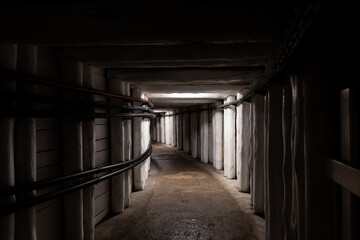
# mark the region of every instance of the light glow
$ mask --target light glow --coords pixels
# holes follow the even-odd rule
[[[195,99],[200,98],[198,99],[204,98],[208,98],[210,99],[215,98],[219,98],[219,94],[215,93],[149,93],[146,95],[150,98],[172,98],[187,99],[187,98],[191,99]]]

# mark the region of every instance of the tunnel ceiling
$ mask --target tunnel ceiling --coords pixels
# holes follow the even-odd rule
[[[198,1],[170,1],[165,3],[157,1],[128,1],[128,3],[103,1],[101,3],[89,2],[66,3],[62,2],[50,3],[41,1],[20,3],[15,1],[3,5],[0,9],[0,38],[2,42],[32,44],[55,47],[58,57],[73,57],[85,63],[104,68],[108,77],[130,82],[132,88],[139,87],[157,107],[181,107],[210,102],[234,94],[254,81],[278,52],[295,7],[295,1]],[[187,97],[180,94],[193,93]],[[178,92],[178,95],[167,95]]]

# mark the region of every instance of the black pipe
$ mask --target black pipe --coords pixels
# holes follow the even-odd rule
[[[95,118],[116,118],[131,119],[135,117],[149,118],[153,119],[157,116],[153,113],[111,113],[77,112],[67,112],[55,110],[56,111],[43,111],[35,110],[21,109],[21,111],[11,110],[5,112],[1,111],[0,113],[0,117],[24,117],[47,118],[79,118],[82,120],[92,120]]]
[[[91,108],[98,108],[117,109],[126,111],[130,111],[137,110],[145,112],[153,113],[155,112],[147,107],[137,106],[129,106],[122,103],[117,104],[115,103],[111,103],[95,101],[73,101],[62,99],[58,97],[55,97],[37,94],[32,94],[28,93],[22,94],[5,92],[1,91],[0,94],[0,100],[9,100],[16,101],[21,100],[27,103],[39,103],[68,105],[73,106]]]
[[[52,185],[63,183],[68,181],[103,172],[119,168],[126,167],[137,161],[152,152],[151,144],[150,143],[145,152],[141,155],[131,160],[124,162],[118,163],[97,168],[79,172],[71,174],[56,178],[50,179],[34,182],[28,184],[17,186],[13,186],[5,188],[0,189],[0,196],[2,197],[17,194],[22,192],[27,191],[35,190],[51,186]]]
[[[74,85],[58,82],[51,81],[31,74],[25,73],[7,69],[0,68],[0,76],[7,80],[13,80],[28,83],[40,85],[56,88],[65,89],[78,92],[79,93],[89,94],[93,94],[117,99],[121,99],[125,101],[140,102],[147,105],[153,109],[153,104],[149,101],[144,99],[127,96],[111,93],[96,89],[92,88],[88,88]]]
[[[84,188],[88,186],[93,185],[105,180],[122,173],[131,169],[138,165],[147,159],[151,155],[152,151],[152,147],[150,145],[149,151],[139,159],[129,166],[111,173],[107,174],[103,176],[92,179],[70,187],[65,188],[61,190],[46,194],[39,196],[20,202],[6,206],[0,209],[0,216],[6,215],[16,211],[30,207],[50,200],[64,195]]]
[[[221,105],[215,107],[214,109],[221,109],[225,107],[232,106],[230,105],[235,106],[238,104],[242,102],[242,100],[240,99],[236,100],[235,100],[225,104]]]

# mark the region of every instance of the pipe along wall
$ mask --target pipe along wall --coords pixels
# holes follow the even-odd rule
[[[150,138],[150,120],[138,117],[133,119],[113,118],[99,118],[83,120],[79,118],[31,117],[2,117],[0,119],[0,168],[1,188],[3,189],[61,176],[129,160],[140,155],[147,149]],[[140,190],[144,188],[150,161],[149,157],[145,162],[115,177],[39,204],[8,214],[0,216],[0,239],[94,239],[94,233],[95,225],[105,218],[108,214],[123,212],[131,203],[131,191]],[[130,96],[129,83],[123,82],[116,79],[107,79],[103,70],[75,60],[71,58],[62,59],[58,62],[51,48],[26,45],[2,44],[0,48],[0,68],[7,70],[14,70],[23,73],[30,73],[55,83],[64,83],[107,92],[110,88],[113,93]],[[38,94],[48,97],[61,96],[64,101],[75,101],[79,100],[79,94],[70,90],[60,90],[55,88],[24,83],[2,78],[0,82],[1,91],[5,93],[28,94]],[[58,184],[38,190],[32,190],[0,198],[1,206],[5,206],[33,198],[39,195],[50,193],[75,184],[79,183],[79,179],[62,184]],[[31,109],[50,111],[56,108],[56,104],[49,104],[21,102],[21,106],[27,106]],[[89,95],[82,97],[88,101],[99,101],[111,104],[105,96]],[[94,108],[96,114],[117,114],[102,108]],[[135,89],[131,95],[138,98],[143,97],[140,89]],[[5,100],[4,107],[13,105],[11,100]],[[66,111],[68,107],[64,105],[62,110]],[[105,172],[98,177],[109,172]]]

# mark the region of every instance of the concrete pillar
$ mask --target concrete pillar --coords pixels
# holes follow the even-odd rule
[[[110,123],[111,151],[111,164],[121,163],[125,161],[125,145],[124,143],[125,137],[124,120],[120,118],[111,118]],[[111,209],[112,213],[122,213],[125,208],[125,183],[124,174],[120,174],[111,178]],[[125,82],[118,80],[120,79],[112,78],[109,81],[109,88],[111,93],[122,95],[125,95]],[[117,114],[118,110],[114,109],[113,108],[112,112]],[[113,99],[114,103],[119,102]]]
[[[198,153],[198,136],[197,132],[198,127],[197,112],[198,108],[196,107],[191,107],[189,110],[193,112],[190,114],[190,145],[191,143],[190,150],[191,154],[193,158],[197,158],[199,156]]]
[[[251,205],[254,206],[254,157],[253,153],[254,151],[253,149],[255,137],[254,116],[254,109],[255,109],[253,101],[252,101],[250,105],[250,113],[249,117],[250,121],[250,155],[249,160],[250,178],[250,189],[251,197],[250,195],[251,201]]]
[[[165,144],[165,115],[164,117],[165,113],[161,113],[161,143]]]
[[[184,108],[182,109],[183,113],[183,150],[185,153],[189,153],[189,143],[190,140],[189,135],[189,127],[190,123],[189,114],[189,108]]]
[[[197,156],[200,160],[201,158],[201,153],[202,149],[201,140],[201,113],[199,109],[199,107],[197,107],[196,113],[197,117],[196,118],[197,123],[196,127],[197,126],[196,130],[197,140]]]
[[[63,164],[64,174],[69,174],[83,170],[83,148],[82,144],[83,142],[82,123],[79,119],[73,118],[66,118],[62,120],[62,144],[63,150],[62,154],[63,158]],[[83,239],[84,235],[83,224],[83,190],[79,190],[64,196],[64,218],[65,222],[64,237],[66,239]],[[81,63],[75,61],[74,59],[67,58],[61,60],[61,71],[62,81],[65,83],[81,86],[83,85],[83,68]],[[64,91],[64,96],[68,99],[78,100],[79,97],[77,93]]]
[[[208,115],[208,110],[200,110],[201,118],[200,120],[201,124],[200,126],[201,130],[201,162],[206,163],[210,162],[209,161],[209,134]],[[207,109],[209,105],[205,104],[200,106],[200,109]]]
[[[213,165],[215,169],[219,170],[223,169],[223,118],[223,109],[217,109],[213,110],[214,114],[213,129],[214,134],[213,138],[213,142],[214,156]],[[222,102],[221,101],[217,101],[214,106],[218,106],[222,104]]]
[[[182,126],[182,116],[181,109],[178,109],[177,112],[178,112],[177,119],[177,147],[180,151],[183,147],[183,142],[182,135],[183,137]]]
[[[84,240],[94,240],[95,220],[95,215],[94,192],[94,186],[90,186],[83,189],[83,210],[84,220],[83,224],[84,232]],[[87,170],[95,168],[95,120],[89,120],[83,122],[83,169]],[[89,64],[84,64],[83,68],[83,83],[84,87],[93,88],[95,87],[95,81],[94,76],[93,69]],[[94,101],[95,97],[90,95],[85,101]]]
[[[173,111],[169,111],[169,113],[168,113],[170,116],[168,116],[168,120],[169,124],[168,126],[169,132],[168,130],[169,138],[169,145],[172,146],[173,146],[174,138],[174,129],[173,120],[173,116],[172,116],[174,113]]]
[[[14,158],[14,118],[4,118],[0,117],[0,160],[0,188],[3,188],[15,185]],[[11,44],[0,44],[0,67],[6,69],[15,70],[17,61],[17,45]],[[15,213],[12,213],[5,216],[0,216],[0,239],[7,239],[11,240],[15,239]],[[10,92],[15,92],[15,83],[2,78],[0,81],[0,88]],[[11,196],[0,199],[0,205],[6,205],[15,203],[15,196]]]
[[[156,120],[156,135],[157,133],[156,139],[157,137],[156,141],[160,143],[161,141],[161,116],[158,114],[155,120]]]
[[[172,133],[172,128],[170,126],[170,118],[169,113],[170,115],[169,111],[168,111],[165,116],[165,143],[168,145],[170,145]]]
[[[215,113],[216,111],[217,110],[213,109],[210,112],[211,112],[212,124],[211,126],[212,130],[212,149],[210,149],[210,151],[209,156],[211,153],[212,157],[212,165],[215,166],[215,162],[214,162],[216,158],[216,124]],[[216,107],[216,104],[214,102],[211,106],[214,108]],[[210,115],[209,116],[210,118]]]
[[[176,147],[177,145],[177,135],[176,120],[176,116],[178,115],[173,115],[172,117],[171,115],[171,119],[172,133],[173,133],[172,136],[172,147]],[[173,114],[176,114],[176,112],[174,109]]]
[[[297,239],[295,233],[291,223],[292,190],[292,171],[291,146],[291,142],[292,108],[292,98],[291,85],[289,80],[286,80],[283,87],[282,98],[282,133],[283,151],[282,174],[284,187],[283,188],[283,200],[282,213],[284,220],[284,240],[293,239]]]
[[[354,88],[347,88],[340,91],[340,109],[341,117],[340,121],[341,131],[340,135],[341,143],[341,160],[347,162],[356,166],[359,162],[358,153],[359,140],[358,125],[358,99],[358,90]],[[341,226],[341,239],[360,239],[360,231],[357,229],[360,222],[360,210],[358,197],[346,188],[341,188]]]
[[[142,123],[142,133],[141,131],[142,137],[142,148],[141,153],[144,153],[147,149],[150,142],[150,119],[148,118],[143,118]],[[144,179],[146,180],[148,177],[148,173],[150,169],[150,157],[149,157],[145,160],[145,164]],[[141,98],[144,99],[148,100],[148,99],[143,93]]]
[[[250,160],[250,120],[249,116],[250,110],[250,103],[244,102],[235,108],[237,112],[236,117],[236,132],[237,130],[236,139],[236,154],[237,176],[237,181],[240,192],[249,192],[250,188],[250,166],[249,168]],[[236,95],[239,100],[249,89],[245,89]]]
[[[296,75],[291,76],[292,100],[291,140],[292,178],[292,210],[291,214],[292,224],[294,230],[297,234],[297,239],[305,239],[305,184],[304,139],[304,124],[303,101],[303,88],[302,81]],[[317,129],[313,129],[313,131],[317,131]],[[312,160],[317,161],[318,159],[314,159]],[[309,139],[310,143],[312,141]]]
[[[140,118],[134,118],[133,121],[133,157],[137,157],[141,155],[142,153],[142,119]],[[136,166],[133,170],[134,190],[136,191],[143,190],[145,186],[145,174],[146,166],[144,162]],[[135,88],[132,93],[133,97],[137,98],[141,98],[141,92],[139,88]],[[141,103],[137,103],[135,102],[132,104],[137,105],[141,105]]]
[[[265,162],[265,178],[266,186],[265,190],[266,204],[266,210],[265,214],[266,218],[266,233],[267,239],[284,239],[284,221],[282,213],[283,199],[283,181],[282,174],[283,148],[282,141],[278,140],[282,138],[282,87],[276,84],[272,84],[268,89],[265,102],[267,111],[265,116],[267,119],[267,125],[265,129],[265,135],[267,139],[266,144],[267,144]]]
[[[124,127],[125,137],[124,144],[125,150],[124,148],[125,154],[124,152],[125,161],[128,161],[132,159],[132,120],[130,119],[125,119],[124,122]],[[132,170],[129,170],[125,172],[124,182],[125,180],[125,198],[124,202],[125,208],[129,207],[129,206],[131,202],[132,182]],[[125,94],[126,96],[130,96],[130,84],[127,82],[125,82]],[[128,106],[132,103],[127,103]]]
[[[260,214],[264,213],[264,150],[265,152],[264,145],[264,97],[260,95],[256,95],[252,97],[253,111],[253,145],[252,149],[253,163],[253,205],[254,213]]]
[[[208,127],[209,131],[208,144],[208,149],[209,163],[213,164],[213,129],[212,125],[213,117],[212,119],[213,114],[212,110],[209,110],[207,111],[208,115]]]
[[[263,140],[264,149],[264,153],[263,166],[264,170],[263,175],[264,183],[263,181],[264,189],[264,211],[260,214],[264,214],[266,218],[269,214],[269,209],[268,188],[269,188],[268,181],[268,170],[269,149],[270,144],[269,143],[269,130],[268,132],[269,126],[269,122],[270,116],[269,111],[270,107],[268,97],[269,93],[266,93],[264,97],[264,128],[263,126],[264,132],[263,131],[264,137],[264,142]],[[264,230],[267,237],[268,237],[270,232],[268,228]],[[269,219],[267,219],[267,222],[265,219],[265,227],[266,228],[269,223]]]
[[[333,221],[328,209],[331,209],[333,202],[333,183],[327,175],[326,168],[329,156],[329,152],[333,152],[332,147],[337,145],[332,141],[335,133],[334,126],[340,126],[336,117],[339,108],[333,107],[340,103],[339,93],[334,86],[338,86],[339,80],[338,75],[334,74],[334,70],[333,60],[329,57],[334,55],[330,53],[310,59],[303,77],[296,76],[292,76],[293,94],[293,99],[296,99],[296,105],[293,105],[293,132],[294,139],[293,144],[295,167],[298,182],[299,198],[299,213],[302,213],[299,219],[299,224],[304,220],[305,224],[304,231],[307,239],[330,239],[334,236],[331,228]],[[302,183],[304,183],[305,195],[302,191]],[[350,74],[346,74],[345,78],[354,75]],[[304,198],[304,205],[300,205]],[[301,110],[303,110],[303,114],[301,117]],[[303,149],[304,154],[300,153]],[[359,226],[359,222],[357,222],[357,227]]]
[[[236,172],[235,149],[235,108],[234,106],[230,106],[226,108],[225,107],[224,120],[224,174],[227,178],[232,179],[236,177]],[[235,96],[228,96],[225,102],[226,103],[230,102],[235,100]]]
[[[36,122],[35,118],[16,118],[15,121],[15,179],[16,185],[20,185],[30,183],[36,181]],[[36,239],[36,207],[31,207],[26,209],[16,212],[15,221],[15,239]],[[29,45],[18,45],[17,71],[33,74],[37,74],[37,47]],[[33,93],[33,87],[31,84],[17,83],[16,88],[16,92],[20,94]],[[23,194],[19,194],[15,197],[17,201],[21,201],[25,199],[31,198],[36,196],[36,191],[30,191]],[[32,108],[31,104],[28,104],[25,99],[18,103],[20,106],[28,109]]]
[[[227,168],[228,160],[228,150],[229,144],[228,146],[229,139],[228,141],[229,136],[228,125],[228,119],[227,117],[228,113],[227,108],[224,108],[224,115],[223,113],[224,120],[223,118],[224,133],[223,138],[224,136],[223,144],[224,156],[224,175],[225,177],[227,176],[228,166]],[[225,104],[228,102],[227,98],[225,98],[223,104]]]

